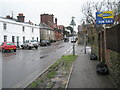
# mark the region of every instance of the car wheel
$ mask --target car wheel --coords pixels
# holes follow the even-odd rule
[[[31,47],[28,48],[31,49]]]
[[[38,49],[37,45],[35,48],[36,49]]]
[[[5,52],[5,49],[2,49],[2,52]]]
[[[16,49],[14,49],[14,52],[16,52]]]
[[[7,52],[7,50],[6,49],[2,49],[2,52]]]

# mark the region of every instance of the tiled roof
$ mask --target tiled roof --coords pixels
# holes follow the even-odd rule
[[[40,23],[40,29],[42,29],[53,30],[51,27],[44,23]]]

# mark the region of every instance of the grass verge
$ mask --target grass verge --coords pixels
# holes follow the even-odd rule
[[[49,68],[47,68],[49,69],[45,71],[44,74],[43,74],[40,76],[35,80],[27,87],[25,88],[64,88],[67,82],[69,74],[70,74],[70,69],[74,61],[76,60],[77,56],[78,55],[65,55],[67,56],[63,56],[58,60]]]

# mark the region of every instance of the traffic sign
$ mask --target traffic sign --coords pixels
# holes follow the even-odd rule
[[[113,24],[114,22],[114,18],[113,20],[114,16],[112,11],[104,11],[102,12],[96,12],[96,24]]]

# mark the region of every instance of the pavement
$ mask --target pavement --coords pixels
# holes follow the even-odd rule
[[[110,75],[101,75],[96,73],[96,66],[98,62],[97,60],[90,60],[90,47],[87,47],[87,52],[85,55],[84,50],[84,46],[82,46],[76,45],[76,53],[78,56],[78,57],[74,64],[73,70],[71,76],[69,80],[68,87],[66,88],[114,88],[116,87]]]

